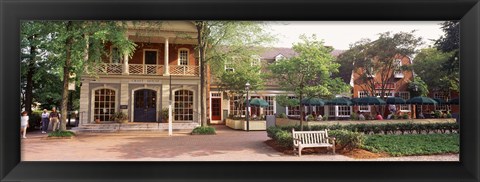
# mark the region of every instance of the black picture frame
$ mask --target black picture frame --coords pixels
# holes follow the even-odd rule
[[[479,100],[480,16],[480,4],[478,0],[355,0],[290,0],[286,1],[272,0],[191,0],[165,1],[103,0],[94,1],[60,0],[1,0],[0,5],[1,44],[0,57],[0,177],[1,181],[162,181],[244,181],[248,180],[267,181],[393,181],[475,181],[480,180],[479,141]],[[19,89],[19,20],[60,20],[58,19],[119,20],[153,20],[157,19],[180,20],[200,19],[205,20],[221,19],[226,20],[461,20],[461,105],[461,133],[460,162],[193,162],[20,162],[20,140],[18,136]]]

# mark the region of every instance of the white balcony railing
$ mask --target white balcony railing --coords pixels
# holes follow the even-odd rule
[[[164,75],[164,65],[136,64],[128,64],[128,74],[137,75]],[[94,67],[93,71],[99,74],[122,74],[124,69],[123,68],[124,65],[121,63],[100,63]],[[169,65],[169,71],[171,75],[177,75],[198,76],[199,74],[199,66],[174,65]]]
[[[129,64],[129,74],[144,75],[163,75],[163,65],[157,65],[139,64]]]
[[[170,66],[169,70],[171,75],[199,75],[199,68],[198,66],[194,66],[178,65],[170,65],[169,68]]]
[[[121,74],[122,72],[123,65],[119,63],[101,63],[93,67],[93,71],[99,74]]]

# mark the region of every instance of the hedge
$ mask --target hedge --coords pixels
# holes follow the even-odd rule
[[[194,128],[191,134],[202,135],[209,135],[216,134],[215,128],[214,127],[206,126],[202,126]]]
[[[332,130],[328,133],[330,137],[336,137],[336,144],[340,145],[339,149],[351,149],[356,148],[362,146],[365,140],[365,136],[361,133],[354,132],[345,130]],[[286,128],[281,128],[273,126],[267,128],[267,136],[275,140],[278,145],[289,148],[293,147],[293,139],[291,131],[291,127],[288,131]]]
[[[454,132],[459,133],[459,127],[458,123],[429,123],[425,124],[408,122],[409,123],[398,123],[376,124],[354,124],[342,125],[338,124],[332,125],[327,125],[303,126],[304,131],[317,130],[326,130],[324,129],[333,130],[346,130],[354,132],[358,132],[366,134],[398,134],[396,133],[405,134],[416,134],[445,133],[452,133]],[[283,130],[291,131],[292,127],[296,130],[300,130],[300,125],[294,125],[292,126],[280,126],[279,128]]]

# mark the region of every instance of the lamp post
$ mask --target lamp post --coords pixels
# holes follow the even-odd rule
[[[247,94],[247,99],[246,97],[247,101],[246,116],[247,128],[247,132],[249,132],[249,109],[250,105],[249,100],[249,91],[250,85],[248,81],[245,85],[245,87]]]

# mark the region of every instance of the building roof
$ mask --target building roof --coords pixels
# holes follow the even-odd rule
[[[272,48],[267,48],[264,52],[260,54],[260,57],[263,59],[269,59],[267,60],[275,59],[276,56],[281,55],[285,57],[285,58],[289,58],[298,55],[292,48],[278,47],[274,47]],[[345,51],[343,50],[333,50],[332,53],[332,55],[336,57]]]

